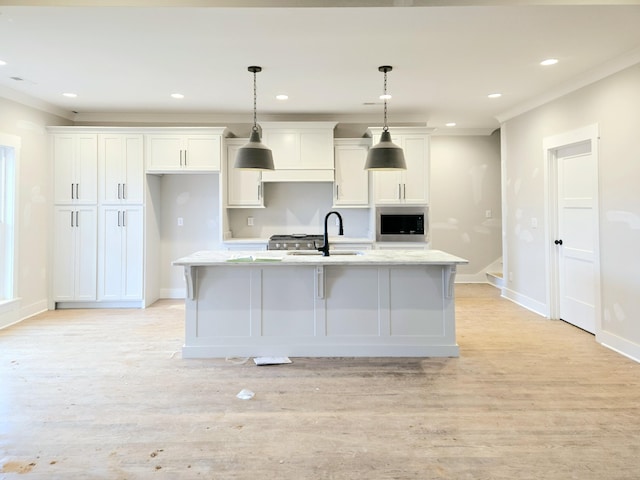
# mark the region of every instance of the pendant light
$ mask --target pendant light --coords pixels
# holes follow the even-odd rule
[[[257,97],[256,92],[256,74],[263,69],[259,66],[249,66],[248,71],[253,73],[253,89],[254,93],[253,120],[253,125],[250,137],[249,142],[238,150],[234,166],[236,168],[243,169],[266,170],[274,170],[272,151],[261,142],[260,135],[257,123],[256,104]]]
[[[406,165],[403,150],[392,142],[387,123],[387,100],[389,97],[387,94],[387,72],[392,70],[392,66],[381,66],[377,69],[384,74],[384,95],[381,97],[384,101],[384,122],[383,131],[379,143],[369,149],[365,166],[365,170],[391,170],[406,169]]]

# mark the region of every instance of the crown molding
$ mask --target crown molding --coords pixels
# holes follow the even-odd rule
[[[568,94],[599,81],[605,78],[635,65],[640,64],[640,46],[623,55],[610,60],[595,68],[587,71],[583,74],[557,86],[544,94],[533,98],[518,105],[511,109],[499,114],[495,117],[501,124],[509,120]]]

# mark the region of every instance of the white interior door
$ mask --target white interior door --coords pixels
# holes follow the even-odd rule
[[[587,331],[595,334],[596,327],[597,251],[598,220],[597,201],[597,172],[596,157],[592,150],[591,141],[560,148],[556,151],[557,183],[557,237],[554,241],[557,257],[559,318]]]

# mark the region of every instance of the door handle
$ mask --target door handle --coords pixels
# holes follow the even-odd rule
[[[563,240],[559,239],[560,240],[556,240],[553,242],[557,245],[561,245],[563,244]]]

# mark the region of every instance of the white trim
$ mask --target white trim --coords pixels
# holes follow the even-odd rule
[[[161,288],[160,291],[159,299],[186,299],[186,288]]]
[[[0,145],[13,149],[13,177],[14,182],[13,189],[13,211],[10,216],[10,220],[12,225],[12,244],[11,249],[13,252],[13,259],[11,259],[13,271],[12,287],[11,298],[6,300],[11,300],[19,297],[19,286],[18,281],[20,240],[19,236],[20,228],[20,191],[19,187],[20,183],[20,175],[21,137],[14,135],[0,132]]]
[[[582,88],[639,63],[640,63],[640,47],[639,47],[619,57],[612,59],[597,67],[584,73],[584,74],[572,79],[553,88],[541,95],[524,102],[494,117],[501,123],[518,116]]]
[[[604,346],[620,354],[640,363],[640,345],[630,341],[621,337],[605,331],[602,331],[596,335],[596,341],[597,341]]]
[[[0,85],[0,97],[38,110],[47,113],[51,114],[70,120],[74,120],[75,115],[73,112],[62,109],[56,106],[4,86]]]
[[[533,312],[546,318],[549,318],[548,310],[547,306],[543,303],[524,295],[514,291],[507,288],[502,288],[502,297],[511,301]]]
[[[549,318],[558,319],[560,314],[558,291],[558,255],[556,249],[550,247],[557,236],[557,181],[556,177],[557,157],[557,150],[563,147],[589,142],[591,147],[591,154],[594,158],[594,165],[593,178],[599,178],[598,172],[599,158],[599,124],[592,124],[567,132],[543,138],[544,178],[545,188],[544,202],[545,212],[547,217],[545,223],[545,252],[547,287],[546,298],[549,309]],[[595,207],[594,218],[596,234],[594,240],[594,274],[595,278],[594,295],[595,331],[596,336],[602,332],[601,297],[600,283],[601,275],[600,269],[599,220],[600,207],[598,181],[594,185],[594,199]]]

